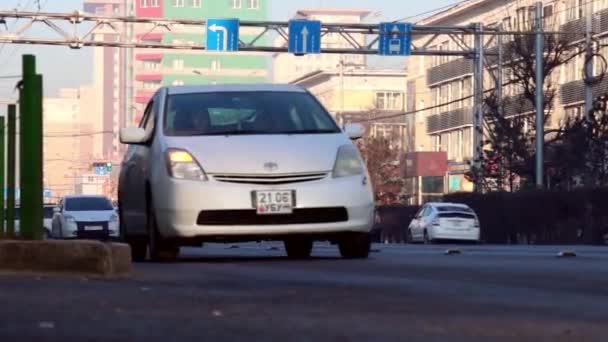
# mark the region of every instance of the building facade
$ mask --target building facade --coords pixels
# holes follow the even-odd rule
[[[473,60],[460,57],[436,56],[432,57],[412,56],[408,62],[408,110],[416,110],[414,136],[416,151],[446,151],[449,161],[448,192],[471,191],[472,185],[464,175],[469,169],[474,150],[473,141],[473,126],[474,110],[471,96],[473,92]],[[495,27],[499,25],[506,31],[527,31],[531,29],[534,19],[534,0],[471,0],[460,3],[449,9],[422,20],[418,25],[468,25],[472,23],[482,23],[486,26]],[[544,0],[543,5],[543,22],[546,31],[584,32],[586,14],[589,9],[593,15],[593,31],[598,35],[601,46],[608,43],[608,1]],[[582,53],[553,73],[550,80],[558,90],[554,111],[549,126],[556,127],[569,115],[581,115],[584,102],[583,64],[585,57]],[[414,40],[416,44],[427,44],[429,50],[459,50],[457,43],[446,36],[431,41],[421,38]],[[516,86],[503,87],[504,101],[516,101],[519,92]],[[522,108],[505,115],[533,115],[532,107]],[[496,87],[487,70],[484,79],[484,90]],[[594,94],[608,90],[608,81],[595,85]],[[511,78],[505,66],[503,76],[505,83]],[[472,47],[473,39],[465,36],[465,42]],[[608,57],[608,48],[604,47],[599,52]],[[484,41],[488,43],[491,38],[487,36]],[[573,38],[573,45],[578,42]],[[512,38],[505,36],[507,41]]]
[[[321,70],[331,71],[336,70],[342,67],[365,67],[367,61],[364,55],[322,54],[311,54],[303,56],[297,56],[290,54],[278,54],[274,55],[274,63],[273,78],[275,83],[287,83],[304,75]],[[324,23],[360,23],[372,13],[367,10],[343,9],[330,9],[320,8],[318,9],[304,9],[300,10],[295,14],[294,19],[318,20]],[[321,51],[325,48],[344,48],[351,47],[343,37],[338,33],[329,33],[324,35],[321,41]],[[352,38],[356,40],[360,45],[365,45],[365,36],[353,34]],[[276,41],[276,45],[286,45],[285,39],[279,37]]]

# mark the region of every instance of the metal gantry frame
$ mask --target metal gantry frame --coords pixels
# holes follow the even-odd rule
[[[0,11],[0,44],[31,44],[65,46],[75,49],[86,47],[106,47],[204,51],[205,45],[188,44],[160,43],[145,38],[153,33],[180,32],[176,26],[192,26],[202,28],[206,26],[206,20],[154,18],[127,16],[105,16],[93,15],[77,11],[66,13]],[[483,24],[476,23],[471,25],[455,26],[412,25],[412,45],[411,56],[448,56],[468,58],[474,60],[474,137],[473,166],[480,172],[482,168],[483,150],[483,83],[486,56],[494,53],[483,53],[497,36],[514,32],[500,32],[495,28],[484,28]],[[380,32],[380,25],[360,23],[349,24],[339,23],[321,23],[321,36],[333,35],[343,40],[345,47],[336,48],[332,47],[322,48],[322,54],[343,54],[378,55],[378,43],[383,32]],[[249,39],[239,41],[239,51],[269,53],[288,53],[288,21],[240,21],[240,27],[250,28],[257,32]],[[457,48],[453,50],[442,50],[430,47],[439,39],[452,41]],[[106,41],[93,39],[96,33],[115,34],[120,38],[116,41]],[[40,24],[47,27],[53,36],[35,35],[32,28]],[[282,42],[278,44],[267,44],[271,39],[261,39],[268,37],[272,38],[282,36]],[[10,31],[6,22],[11,20],[15,22]],[[473,46],[466,40],[466,36],[473,36]],[[481,191],[481,184],[476,181],[476,189]],[[129,89],[125,89],[125,97],[129,97]],[[486,43],[484,39],[486,35],[491,36]]]

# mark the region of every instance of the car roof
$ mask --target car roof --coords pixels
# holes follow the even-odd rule
[[[426,204],[436,207],[452,207],[469,208],[469,206],[465,204],[460,203],[442,202],[430,202]]]
[[[305,89],[299,86],[286,84],[269,84],[264,83],[262,84],[236,84],[214,85],[179,86],[173,86],[165,87],[169,95],[181,94],[202,93],[225,92],[285,92],[306,93]]]
[[[83,198],[107,198],[106,196],[100,195],[68,195],[64,197],[64,199],[68,199]]]

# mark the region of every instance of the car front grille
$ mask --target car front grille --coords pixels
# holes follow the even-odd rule
[[[330,208],[317,208],[295,209],[292,214],[282,215],[258,215],[256,210],[225,210],[203,211],[198,214],[197,225],[214,225],[218,226],[227,225],[243,226],[252,225],[275,225],[308,224],[331,223],[348,221],[348,214],[346,208],[340,207],[334,207]]]
[[[315,172],[313,173],[278,174],[217,174],[213,175],[213,179],[220,182],[243,184],[272,185],[308,182],[322,180],[328,176],[328,172]]]
[[[80,239],[103,239],[108,238],[109,234],[109,229],[107,221],[102,221],[100,222],[77,222],[78,229],[76,233],[76,237]],[[102,230],[89,231],[85,230],[86,226],[101,226]]]

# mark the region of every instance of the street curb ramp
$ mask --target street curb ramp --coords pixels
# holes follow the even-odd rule
[[[6,271],[81,274],[111,278],[128,276],[131,271],[131,252],[129,245],[118,243],[105,243],[98,241],[81,240],[75,241],[26,241],[10,240],[0,241],[0,270]]]

